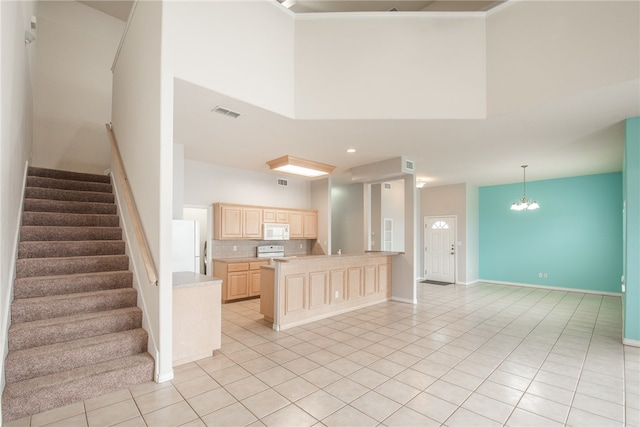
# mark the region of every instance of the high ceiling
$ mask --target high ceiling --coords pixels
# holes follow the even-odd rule
[[[294,13],[356,12],[387,11],[393,9],[404,12],[419,11],[457,12],[472,11],[486,11],[506,1],[507,0],[277,0]],[[124,21],[127,19],[134,0],[77,0],[82,3]]]
[[[174,141],[185,146],[185,158],[225,166],[269,173],[265,162],[285,154],[295,155],[335,165],[334,179],[338,182],[349,182],[350,168],[403,155],[415,162],[417,177],[427,179],[427,187],[468,182],[480,186],[518,182],[523,178],[520,165],[528,164],[527,180],[538,180],[621,171],[625,118],[640,115],[640,80],[636,79],[592,90],[559,97],[507,113],[476,120],[306,120],[292,119],[225,95],[179,80],[175,81],[174,108]],[[296,13],[344,11],[355,6],[362,8],[378,7],[385,11],[394,6],[404,13],[413,10],[472,10],[492,8],[501,2],[490,1],[341,1],[289,0],[288,7]],[[218,105],[240,112],[241,116],[236,120],[210,111]],[[109,2],[90,1],[83,2],[106,12],[110,3],[132,3],[121,1]],[[355,148],[357,153],[347,154],[347,148]]]
[[[388,11],[415,12],[419,11],[444,12],[486,11],[502,3],[507,0],[501,0],[497,1],[493,0],[279,0],[284,6],[295,13],[316,13],[339,12],[365,12]]]

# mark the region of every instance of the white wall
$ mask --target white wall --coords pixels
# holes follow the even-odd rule
[[[37,166],[102,174],[110,165],[110,148],[105,126],[111,119],[112,62],[125,26],[124,22],[75,1],[45,1],[39,3],[37,15],[37,28],[38,38],[35,44],[38,59],[35,71],[34,90],[34,139],[33,164]]]
[[[295,39],[295,97],[297,118],[401,119],[422,118],[484,118],[486,113],[486,97],[485,20],[483,14],[473,13],[444,14],[391,12],[370,14],[300,15],[296,16]]]
[[[172,359],[172,274],[171,249],[173,190],[173,156],[172,131],[173,79],[163,74],[162,37],[163,2],[138,1],[114,69],[113,86],[112,121],[124,164],[158,275],[158,287],[150,285],[140,276],[139,291],[149,324],[145,325],[156,347],[148,349],[156,359],[156,380],[162,382],[173,378]]]
[[[311,209],[318,210],[318,230],[317,245],[320,247],[312,248],[312,253],[317,254],[329,254],[331,246],[331,178],[325,178],[317,180],[311,182]]]
[[[287,116],[293,116],[294,100],[294,66],[293,62],[294,48],[293,31],[295,22],[291,13],[274,1],[262,0],[222,1],[165,2],[166,13],[163,25],[167,35],[167,52],[171,59],[172,74],[179,78]]]
[[[553,99],[637,79],[640,60],[638,17],[640,13],[640,3],[635,1],[510,1],[487,14],[487,86],[489,95],[488,104],[489,115],[496,115]]]
[[[200,206],[206,206],[216,202],[291,208],[310,209],[310,182],[306,180],[287,175],[274,175],[226,167],[190,160],[184,160],[184,195],[183,200],[185,205]],[[276,181],[279,177],[288,179],[288,187],[278,186]]]
[[[173,146],[173,213],[172,215],[173,219],[183,219],[184,193],[184,145],[174,143]]]
[[[470,284],[479,280],[479,188],[466,184],[466,211],[467,215],[466,220],[466,272],[465,283]]]
[[[31,80],[32,66],[31,60],[37,41],[25,46],[25,31],[29,26],[31,16],[34,12],[34,2],[1,1],[0,6],[0,55],[2,59],[0,63],[0,173],[0,218],[0,341],[2,348],[2,361],[8,352],[7,343],[7,332],[10,325],[10,304],[13,299],[13,286],[22,203],[23,185],[25,177],[25,168],[29,159],[32,142],[32,84]],[[0,368],[0,392],[5,389],[4,363],[3,362]]]
[[[381,226],[378,239],[381,240],[380,244],[384,247],[382,240],[384,240],[384,219],[389,218],[393,220],[393,227],[392,240],[393,244],[392,251],[404,251],[404,233],[405,235],[404,224],[405,201],[404,192],[404,180],[390,181],[391,189],[385,189],[383,183],[381,193],[382,198],[381,203]]]
[[[365,197],[364,192],[365,184],[358,183],[348,185],[336,186],[331,189],[331,253],[335,254],[340,249],[343,254],[350,253],[361,253],[366,249],[364,244],[365,224],[364,220],[365,212]]]

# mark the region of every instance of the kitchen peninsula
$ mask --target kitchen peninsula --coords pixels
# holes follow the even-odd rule
[[[275,258],[268,266],[261,266],[261,312],[267,321],[272,322],[274,330],[282,330],[389,300],[391,296],[391,270],[392,258],[398,252],[366,252],[357,254],[331,255]]]

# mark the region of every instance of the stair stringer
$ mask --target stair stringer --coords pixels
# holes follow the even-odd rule
[[[11,286],[0,287],[2,293],[7,292],[7,295],[1,295],[0,298],[2,316],[0,318],[0,340],[2,343],[2,363],[0,363],[0,394],[4,393],[6,383],[5,378],[5,366],[4,361],[8,354],[9,329],[11,325],[11,307],[14,297],[14,288],[13,284],[16,277],[16,270],[18,256],[18,252],[24,207],[25,192],[27,184],[27,179],[29,167],[29,160],[25,164],[20,195],[17,224],[13,238],[13,246],[11,252],[11,261],[7,267],[9,271],[7,276],[10,280]],[[2,403],[0,398],[0,414],[2,414]]]
[[[160,383],[173,379],[173,370],[168,376],[160,374],[160,350],[157,338],[159,334],[159,287],[149,283],[146,275],[144,263],[141,256],[141,251],[133,229],[131,215],[124,199],[120,176],[115,173],[112,169],[109,173],[113,187],[113,192],[118,211],[125,244],[125,252],[129,257],[130,268],[133,274],[133,286],[138,292],[137,306],[142,310],[142,328],[148,332],[148,341],[147,350],[154,359],[154,381]],[[151,313],[157,315],[152,318]]]

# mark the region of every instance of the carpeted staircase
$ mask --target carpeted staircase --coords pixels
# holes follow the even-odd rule
[[[3,421],[7,421],[48,410],[153,379],[154,361],[147,351],[147,333],[141,328],[142,312],[136,305],[138,292],[132,287],[132,279],[109,177],[31,167],[28,172],[11,315],[12,322],[8,336],[9,352],[5,361],[6,386],[2,398]]]

